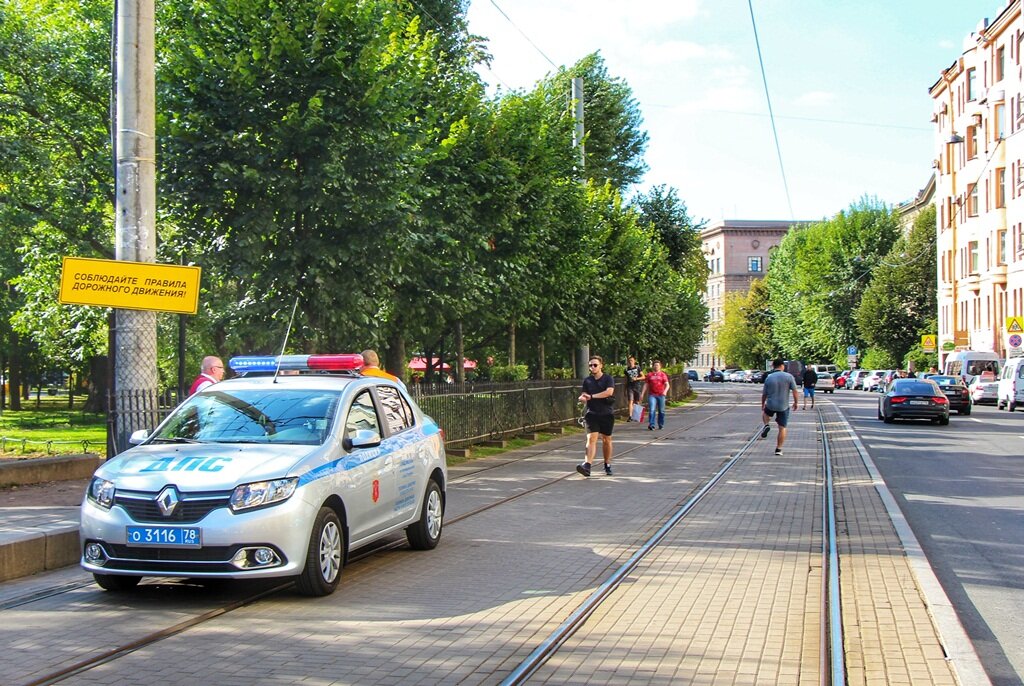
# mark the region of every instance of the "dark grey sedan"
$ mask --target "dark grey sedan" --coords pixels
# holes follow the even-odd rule
[[[878,418],[889,424],[896,419],[927,419],[938,424],[949,425],[949,400],[935,382],[930,379],[917,379],[901,378],[893,381],[884,395],[879,398]]]
[[[932,375],[929,379],[937,384],[946,396],[949,401],[949,407],[950,411],[956,411],[960,414],[967,415],[971,414],[972,403],[969,390],[960,377],[956,376]]]

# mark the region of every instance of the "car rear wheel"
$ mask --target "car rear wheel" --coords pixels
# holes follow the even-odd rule
[[[944,417],[939,418],[938,423],[943,426],[949,425],[950,421],[950,420],[948,416],[944,416]]]
[[[890,424],[894,422],[895,417],[889,416],[883,416],[883,421],[888,424]]]
[[[972,407],[968,406],[963,409],[958,411],[960,415],[970,415],[971,413],[971,408]]]
[[[336,588],[340,579],[345,546],[345,535],[338,516],[331,508],[322,507],[315,520],[310,537],[304,569],[295,579],[296,587],[301,594],[309,596],[323,596],[331,594]]]
[[[435,548],[440,540],[443,523],[443,499],[440,488],[433,479],[428,482],[419,520],[415,523],[406,528],[407,539],[411,547],[418,550],[429,550]]]
[[[142,576],[133,576],[109,574],[93,573],[94,579],[97,584],[106,591],[117,592],[129,591],[135,588],[141,581]]]
[[[1007,406],[1008,411],[1013,412],[1015,411],[1016,407],[1017,406],[1015,401],[1013,400],[1009,400]]]

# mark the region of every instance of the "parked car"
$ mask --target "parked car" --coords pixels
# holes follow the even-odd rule
[[[937,424],[949,425],[949,401],[937,384],[929,379],[917,379],[901,378],[895,380],[879,399],[878,418],[886,423],[891,423],[896,419],[927,419]]]
[[[711,370],[706,374],[704,376],[704,381],[713,382],[724,382],[724,376],[722,371],[718,370]]]
[[[950,411],[956,410],[959,414],[970,415],[972,406],[970,394],[967,387],[958,376],[932,375],[927,379],[936,383],[946,396],[949,401],[949,407]]]
[[[950,353],[945,361],[944,374],[950,376],[960,376],[969,387],[974,377],[987,371],[992,373],[995,378],[999,378],[1001,370],[1001,359],[998,354],[992,351],[963,350]]]
[[[723,370],[722,369],[722,373],[725,381],[729,382],[734,381],[734,374],[740,370],[733,368],[728,368]]]
[[[699,378],[698,372],[694,369],[690,369],[686,371],[687,378],[691,381],[698,381],[700,377]]]
[[[869,370],[857,369],[852,371],[847,380],[847,387],[853,390],[863,390],[863,382],[864,380],[870,372]]]
[[[991,372],[986,370],[974,376],[968,386],[973,404],[997,404],[999,383],[998,378]]]
[[[815,385],[815,390],[824,393],[834,393],[835,386],[833,377],[828,373],[823,371],[818,373]]]
[[[763,383],[766,377],[769,372],[762,370],[756,370],[751,377],[751,383]]]
[[[1012,412],[1020,405],[1024,405],[1024,358],[1017,357],[1007,360],[998,383],[997,409],[1005,408]]]
[[[846,370],[839,372],[834,376],[834,384],[835,388],[839,389],[843,389],[847,387],[847,382],[849,377],[851,373],[851,370]]]
[[[861,390],[866,391],[873,391],[877,389],[882,379],[889,370],[883,370],[871,370],[862,382]]]
[[[441,427],[422,411],[400,383],[356,373],[363,361],[359,354],[232,358],[230,366],[239,376],[193,394],[151,433],[140,429],[129,439],[135,446],[100,466],[88,487],[81,508],[81,564],[104,590],[128,591],[145,576],[224,579],[293,578],[300,593],[317,597],[334,592],[350,550],[404,532],[412,549],[428,550],[438,545],[442,530],[447,472]]]

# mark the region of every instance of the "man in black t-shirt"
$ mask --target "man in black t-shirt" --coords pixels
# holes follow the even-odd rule
[[[803,392],[803,409],[807,410],[807,399],[810,398],[812,410],[814,406],[814,400],[815,388],[818,377],[817,373],[809,365],[805,370],[802,378]]]
[[[641,402],[642,395],[644,384],[645,375],[642,369],[637,363],[635,357],[629,356],[627,365],[625,369],[625,373],[627,385],[627,393],[628,405],[627,422],[633,421],[632,417],[634,405]]]
[[[596,455],[598,437],[601,438],[605,475],[612,475],[612,433],[614,422],[614,382],[611,375],[603,373],[603,359],[599,356],[592,356],[589,361],[590,376],[583,380],[580,402],[586,402],[585,420],[587,429],[586,450],[585,461],[575,467],[579,473],[586,477],[591,476],[591,468]]]

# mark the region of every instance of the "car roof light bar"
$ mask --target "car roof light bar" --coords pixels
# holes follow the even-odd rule
[[[283,370],[308,371],[354,371],[360,369],[363,365],[362,355],[358,354],[317,354],[313,355],[246,356],[233,357],[229,361],[229,366],[236,374],[243,374],[251,372],[273,372],[278,369]]]

